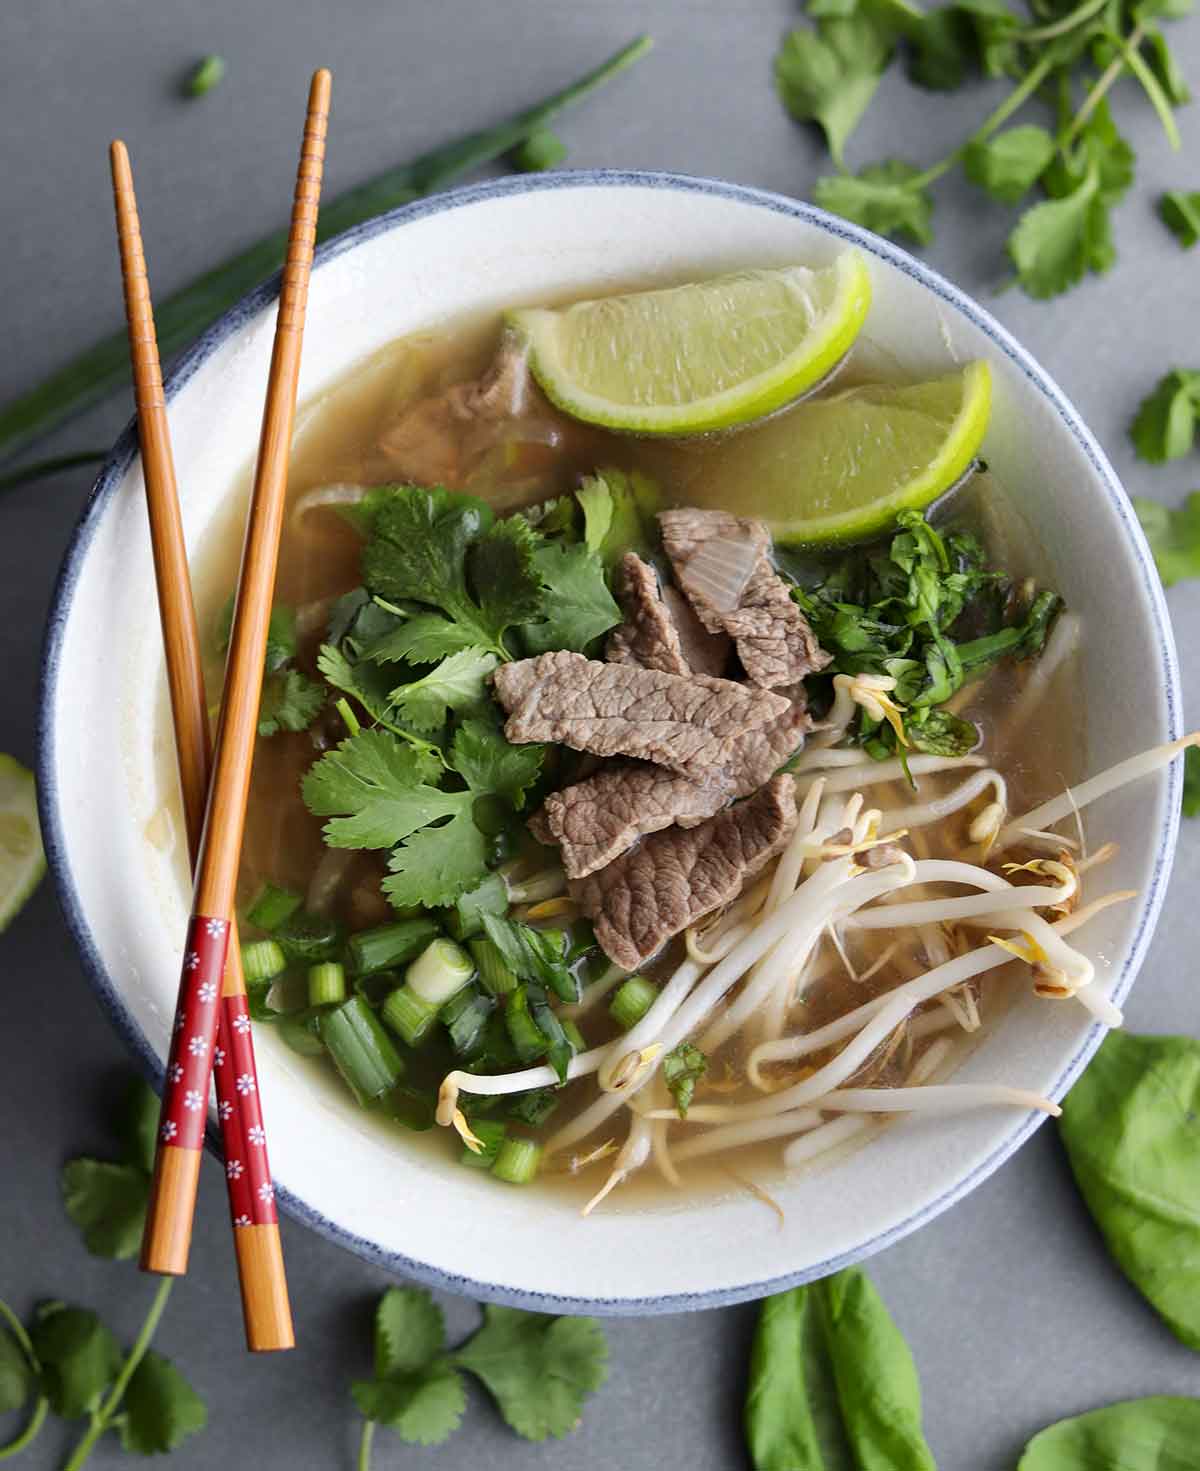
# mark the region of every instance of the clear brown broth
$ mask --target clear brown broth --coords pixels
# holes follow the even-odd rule
[[[337,483],[383,484],[397,477],[376,446],[405,405],[481,373],[495,349],[497,325],[475,322],[391,342],[304,408],[299,417],[290,467],[289,504],[315,487]],[[300,801],[299,783],[318,753],[312,734],[281,734],[258,744],[248,813],[239,894],[246,900],[266,879],[304,892],[327,854],[319,823]],[[968,693],[959,711],[981,725],[985,751],[1007,778],[1012,811],[1032,806],[1076,778],[1082,760],[1077,727],[1058,713],[1073,708],[1074,668],[1065,667],[1013,750],[1001,745],[1005,712],[1029,672],[1023,666],[1001,666]],[[693,484],[705,450],[645,441],[579,425],[542,403],[541,412],[563,435],[556,452],[528,452],[516,471],[486,467],[463,487],[493,502],[501,512],[569,491],[581,475],[603,465],[646,469],[668,490],[680,476]],[[301,662],[312,668],[324,623],[319,605],[359,584],[360,537],[335,510],[320,509],[286,522],[280,554],[276,599],[312,616],[313,630],[302,640]],[[954,514],[983,537],[994,565],[1053,585],[1053,577],[1011,501],[992,475],[982,474],[955,498]],[[221,670],[211,630],[234,581],[250,474],[249,466],[227,512],[198,557],[197,594],[209,652],[209,689],[218,690]],[[771,1140],[687,1166],[687,1182],[706,1195],[744,1187],[746,1180],[768,1185],[780,1175],[781,1140]],[[829,967],[803,1006],[803,1027],[817,1026],[898,982],[890,966],[865,984]],[[339,887],[339,916],[356,929],[385,920],[390,912],[377,887],[383,860],[356,853]],[[960,1036],[952,1060],[956,1064],[1008,1004],[1014,984],[1005,972],[994,972],[979,990],[982,1032]],[[679,1200],[646,1168],[618,1196],[622,1208]],[[919,838],[934,858],[960,852],[967,819],[962,815]],[[887,358],[867,343],[838,376],[838,386],[885,374]],[[596,1096],[593,1079],[576,1083],[548,1126],[551,1132]],[[711,1063],[710,1076],[716,1084],[741,1072],[740,1041],[735,1037]],[[590,1195],[604,1175],[600,1166],[577,1178],[549,1173],[539,1183]],[[884,1065],[871,1080],[880,1085],[899,1082],[920,1051],[920,1044]],[[712,460],[731,482],[738,468],[725,438],[717,437]],[[704,500],[736,508],[736,485],[710,487]],[[900,789],[879,787],[871,790],[870,806],[909,800]],[[922,800],[954,785],[954,774],[922,779]],[[445,1152],[449,1143],[441,1130],[423,1136],[403,1131],[402,1149],[424,1136]],[[668,974],[682,952],[676,944],[650,970],[656,975]],[[705,1093],[705,1101],[740,1101],[753,1091],[745,1084],[731,1093]],[[588,1022],[589,1043],[605,1040],[595,1032],[602,1005]],[[856,970],[865,969],[874,953],[851,953]],[[610,1126],[589,1143],[624,1132]]]

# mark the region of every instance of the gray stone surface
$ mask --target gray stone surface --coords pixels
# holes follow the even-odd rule
[[[560,83],[642,29],[653,32],[658,47],[639,70],[563,124],[573,164],[677,168],[803,195],[822,166],[816,143],[786,120],[770,89],[770,57],[794,6],[781,0],[734,5],[706,0],[608,0],[608,4],[386,0],[216,0],[190,6],[135,0],[9,0],[0,10],[0,129],[3,189],[0,403],[121,322],[104,146],[118,132],[133,146],[154,283],[160,295],[283,219],[294,161],[295,122],[308,70],[328,62],[338,83],[327,186],[336,191],[458,131],[483,124]],[[1006,1471],[1033,1430],[1070,1412],[1145,1393],[1197,1393],[1197,1361],[1171,1338],[1111,1266],[1073,1191],[1053,1130],[1046,1129],[966,1202],[874,1261],[871,1270],[913,1347],[924,1384],[928,1433],[943,1471]],[[988,305],[1045,364],[1081,408],[1133,491],[1174,503],[1197,484],[1195,459],[1152,472],[1134,462],[1123,430],[1138,399],[1165,366],[1196,363],[1200,252],[1184,257],[1153,215],[1152,200],[1165,187],[1195,187],[1200,116],[1180,114],[1191,154],[1171,155],[1148,108],[1126,82],[1122,110],[1141,163],[1139,188],[1117,217],[1118,269],[1049,305],[991,292],[1002,277],[1006,213],[952,179],[941,186],[939,237],[929,259]],[[61,1295],[94,1305],[132,1334],[152,1287],[131,1268],[89,1259],[60,1213],[55,1171],[70,1152],[104,1145],[103,1108],[124,1053],[90,994],[47,885],[0,943],[0,1293],[23,1312],[38,1296]],[[218,1166],[206,1160],[192,1273],[176,1290],[160,1339],[210,1400],[211,1427],[171,1462],[179,1467],[331,1468],[352,1465],[356,1423],[346,1384],[368,1366],[370,1304],[386,1277],[289,1222],[284,1231],[301,1347],[292,1355],[253,1363],[244,1358]],[[512,1436],[475,1391],[465,1426],[442,1451],[410,1451],[380,1434],[374,1464],[554,1466],[564,1471],[657,1466],[707,1471],[744,1464],[737,1422],[753,1309],[611,1324],[612,1377],[569,1442],[532,1447]],[[84,473],[9,492],[0,503],[0,748],[32,758],[41,623],[62,548],[88,488]],[[1184,834],[1166,912],[1128,1013],[1141,1030],[1195,1030],[1194,952],[1186,950],[1200,860],[1200,823]],[[914,91],[898,77],[888,81],[851,148],[855,161],[892,153],[938,158],[990,104],[980,88],[948,98]],[[1194,675],[1200,583],[1171,592],[1194,722],[1200,712]],[[206,100],[182,103],[173,89],[187,63],[214,50],[230,59],[226,83]],[[42,447],[48,453],[111,440],[129,409],[114,401]],[[1200,20],[1172,27],[1172,42],[1200,75]],[[53,1428],[23,1464],[57,1465],[63,1441]],[[446,1299],[453,1335],[473,1326],[475,1307]],[[94,1464],[116,1464],[111,1447]]]

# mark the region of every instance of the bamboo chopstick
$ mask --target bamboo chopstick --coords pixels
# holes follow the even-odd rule
[[[153,312],[130,162],[124,143],[117,140],[109,151],[142,461],[188,845],[193,865],[199,849],[212,758],[201,653],[164,399]],[[238,1012],[245,988],[236,936],[231,927],[231,943],[226,963],[218,1025],[217,1053],[225,1059],[214,1071],[226,1161],[238,1161],[239,1169],[226,1168],[247,1343],[254,1352],[292,1348],[294,1338],[277,1220],[242,1228],[255,1190],[270,1174],[257,1091],[245,1098],[237,1091],[231,1011]],[[245,1036],[249,1075],[256,1076],[250,1034]]]
[[[217,1006],[229,943],[286,487],[308,287],[315,238],[331,86],[330,72],[322,68],[313,76],[293,202],[259,448],[229,648],[212,772],[196,869],[195,895],[179,986],[179,1004],[164,1093],[154,1181],[143,1240],[142,1268],[172,1274],[185,1272],[204,1129],[203,1101],[207,1099],[220,1011],[229,1013],[231,1047],[223,1066],[232,1064],[242,1101],[257,1099],[257,1082],[247,1063],[250,1026],[244,996],[228,996]],[[277,1223],[272,1183],[267,1175],[249,1197],[247,1213],[252,1225]]]

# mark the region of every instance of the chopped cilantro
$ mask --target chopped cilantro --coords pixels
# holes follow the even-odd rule
[[[1159,212],[1162,219],[1184,249],[1190,248],[1200,241],[1200,191],[1188,192],[1171,191],[1164,194],[1159,201]]]
[[[664,1080],[675,1101],[680,1118],[686,1118],[694,1095],[696,1084],[707,1072],[708,1058],[698,1047],[685,1040],[669,1052],[663,1060],[663,1074]]]
[[[297,669],[288,669],[269,676],[264,683],[258,719],[258,735],[269,738],[281,731],[298,732],[306,730],[325,705],[326,693],[324,686]]]
[[[516,810],[522,806],[529,789],[538,778],[546,752],[546,746],[533,744],[517,746],[509,743],[495,724],[483,719],[463,720],[456,732],[449,759],[450,763],[477,795],[496,794],[506,798]]]
[[[1141,402],[1130,431],[1138,455],[1145,460],[1154,463],[1183,457],[1191,451],[1195,442],[1197,420],[1200,415],[1200,370],[1173,369],[1161,378],[1150,395]]]
[[[411,725],[422,731],[434,730],[444,725],[449,712],[478,710],[487,700],[486,682],[498,663],[496,655],[482,648],[471,646],[445,657],[429,674],[394,688],[389,693],[389,701]]]
[[[1172,510],[1155,501],[1139,497],[1134,497],[1134,506],[1150,545],[1164,586],[1169,587],[1182,580],[1200,576],[1200,490],[1191,494],[1178,509]]]
[[[468,802],[445,825],[422,827],[393,851],[388,861],[391,875],[382,882],[383,891],[397,909],[403,910],[415,905],[439,907],[453,903],[461,894],[477,886],[486,875],[488,850],[486,840],[472,819],[469,794],[460,794]]]
[[[571,546],[552,544],[538,550],[534,559],[536,571],[547,591],[545,621],[524,628],[525,644],[531,655],[558,648],[583,652],[593,640],[620,623],[622,615],[608,588],[601,559],[584,544]]]
[[[432,785],[440,774],[431,757],[402,743],[386,730],[365,730],[345,740],[315,763],[303,780],[302,793],[306,804],[315,815],[331,817],[323,829],[329,846],[348,848],[387,848],[437,819],[461,813],[470,799],[467,793],[444,792]]]

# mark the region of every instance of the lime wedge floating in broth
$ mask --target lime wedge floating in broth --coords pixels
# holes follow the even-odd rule
[[[916,384],[877,383],[859,385],[806,401],[753,430],[702,446],[686,443],[656,446],[646,458],[646,468],[663,479],[680,503],[729,508],[765,520],[777,542],[818,546],[860,541],[888,528],[900,510],[925,508],[963,476],[977,456],[989,423],[992,379],[987,362],[977,361],[952,374]]]
[[[34,775],[10,756],[0,753],[0,931],[4,930],[32,892],[46,870],[36,807]]]
[[[679,436],[742,424],[782,407],[819,383],[841,361],[857,337],[871,301],[869,270],[858,253],[846,252],[824,270],[795,267],[743,271],[677,287],[580,302],[561,309],[523,309],[510,312],[508,322],[530,345],[532,371],[549,398],[566,413],[584,421],[627,432]]]

